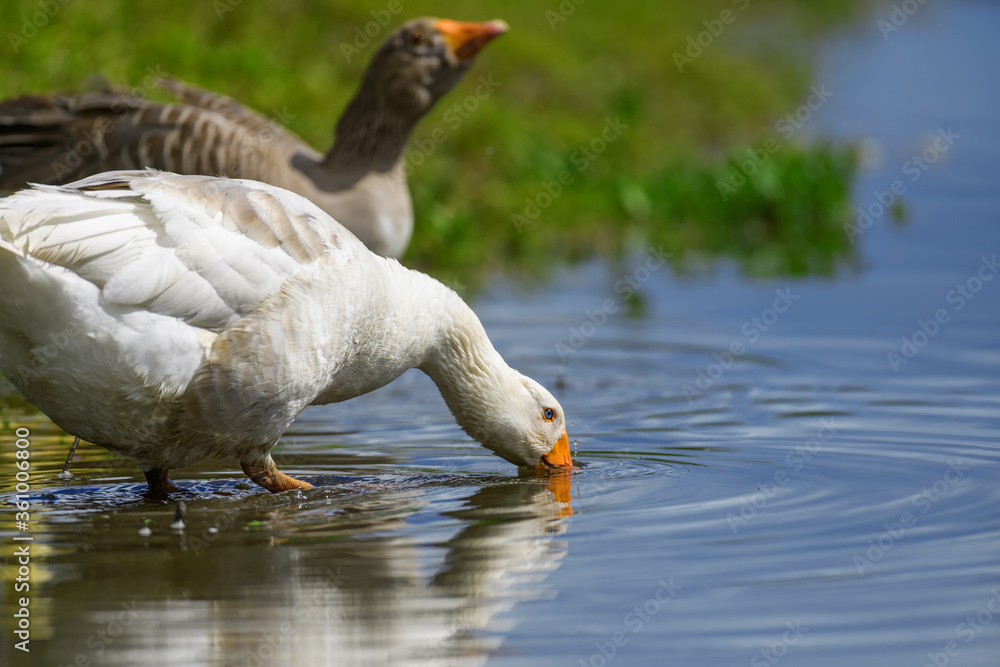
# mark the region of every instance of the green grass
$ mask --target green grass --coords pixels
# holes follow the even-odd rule
[[[783,143],[742,187],[723,200],[717,184],[746,153],[774,134],[774,122],[799,105],[809,92],[811,41],[860,17],[861,0],[711,0],[701,3],[630,0],[585,2],[552,27],[553,13],[573,0],[536,3],[487,0],[463,4],[454,19],[505,18],[513,29],[485,50],[467,77],[421,124],[415,137],[426,142],[437,127],[448,137],[410,176],[417,218],[414,240],[404,262],[451,281],[474,285],[495,270],[534,275],[556,263],[623,251],[635,241],[662,244],[679,270],[694,270],[728,257],[751,276],[828,274],[853,262],[853,250],[842,233],[855,165],[847,147]],[[86,77],[98,72],[115,84],[140,85],[151,70],[225,93],[269,115],[289,114],[288,125],[313,145],[326,149],[337,117],[353,92],[370,54],[391,28],[407,18],[444,11],[440,2],[399,0],[402,11],[349,63],[342,53],[360,27],[394,3],[288,0],[276,4],[225,0],[146,3],[68,1],[41,27],[15,52],[8,34],[30,34],[23,26],[48,4],[34,0],[7,0],[0,56],[0,95],[80,90]],[[735,20],[680,72],[673,57],[728,8]],[[479,76],[492,76],[501,86],[456,125],[447,112],[474,92]],[[571,179],[529,226],[516,223],[531,201],[545,202],[546,186],[565,171]],[[583,170],[579,149],[600,137],[608,119],[626,126]]]

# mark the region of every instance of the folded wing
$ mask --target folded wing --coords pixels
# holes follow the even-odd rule
[[[36,186],[0,201],[0,245],[38,262],[71,271],[98,287],[104,302],[145,309],[156,314],[171,316],[194,326],[217,331],[255,310],[259,303],[280,289],[284,281],[328,252],[350,253],[342,245],[346,232],[314,205],[300,197],[261,183],[145,172],[114,172],[91,177],[64,187]]]

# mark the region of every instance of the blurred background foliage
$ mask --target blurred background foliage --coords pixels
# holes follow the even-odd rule
[[[536,3],[490,0],[460,5],[422,0],[253,2],[249,0],[183,0],[167,3],[66,0],[5,0],[3,43],[0,47],[0,95],[79,91],[95,73],[117,85],[138,86],[153,71],[226,94],[282,122],[322,151],[330,145],[334,123],[357,86],[369,56],[394,27],[408,18],[432,14],[467,20],[506,19],[512,30],[484,50],[466,78],[419,125],[410,154],[417,229],[404,262],[453,283],[475,286],[497,269],[533,276],[553,266],[602,253],[620,256],[646,244],[662,245],[679,272],[708,267],[719,257],[729,258],[750,276],[826,274],[854,263],[854,250],[843,233],[855,164],[851,148],[806,142],[805,128],[786,139],[776,134],[775,123],[806,100],[811,82],[810,46],[816,37],[855,22],[867,8],[861,0],[708,0],[698,3],[657,0],[552,0]],[[723,197],[719,189],[767,139],[778,137],[780,147],[754,168],[745,183]],[[610,123],[621,131],[597,156],[580,158]],[[500,84],[485,100],[474,96],[481,75]],[[360,35],[380,19],[389,24],[367,43]],[[562,171],[572,179],[555,197],[546,198]],[[532,203],[540,208],[527,226],[515,216],[533,213]],[[696,56],[679,68],[675,53]],[[685,52],[699,36],[708,46]],[[732,12],[730,24],[718,21],[724,9]],[[429,138],[440,127],[445,141]]]

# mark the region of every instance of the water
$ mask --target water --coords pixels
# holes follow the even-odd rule
[[[680,280],[665,269],[635,273],[644,255],[621,267],[584,265],[526,293],[499,282],[475,306],[506,359],[559,392],[584,467],[570,478],[522,474],[464,439],[429,380],[414,372],[366,398],[305,412],[274,454],[284,471],[326,486],[313,491],[272,496],[246,484],[234,465],[207,462],[175,475],[190,492],[184,531],[170,529],[174,506],[144,500],[135,467],[95,448],[83,448],[68,483],[55,478],[69,442],[36,416],[14,418],[32,430],[33,517],[30,657],[14,651],[9,619],[2,637],[4,664],[213,665],[313,664],[818,665],[1000,664],[1000,541],[997,428],[1000,424],[1000,282],[984,259],[1000,253],[998,170],[1000,85],[988,71],[1000,56],[991,28],[999,24],[1000,7],[972,2],[929,5],[885,42],[873,20],[827,48],[817,78],[836,93],[811,122],[810,129],[875,145],[876,168],[863,172],[856,186],[858,204],[867,207],[898,178],[904,181],[910,221],[900,228],[878,218],[860,239],[865,268],[833,279],[749,283],[725,267],[710,278]],[[949,126],[961,136],[914,182],[904,171],[905,163]],[[5,547],[4,617],[13,612],[12,515],[0,518]],[[627,274],[640,280],[641,309],[628,310],[613,286]],[[590,325],[608,298],[616,308],[601,327]],[[3,486],[12,483],[11,446],[4,446]]]

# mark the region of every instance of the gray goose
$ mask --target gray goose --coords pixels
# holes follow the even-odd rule
[[[335,143],[324,156],[283,127],[227,97],[170,80],[159,82],[180,101],[176,103],[159,103],[112,91],[83,93],[71,96],[25,96],[0,102],[0,191],[21,189],[28,183],[63,184],[104,171],[148,167],[190,175],[218,175],[266,182],[305,196],[357,235],[373,252],[393,258],[403,255],[412,233],[413,217],[402,151],[417,122],[459,81],[483,46],[508,28],[502,20],[474,23],[432,18],[411,19],[393,32],[373,57],[358,91],[337,123]]]

